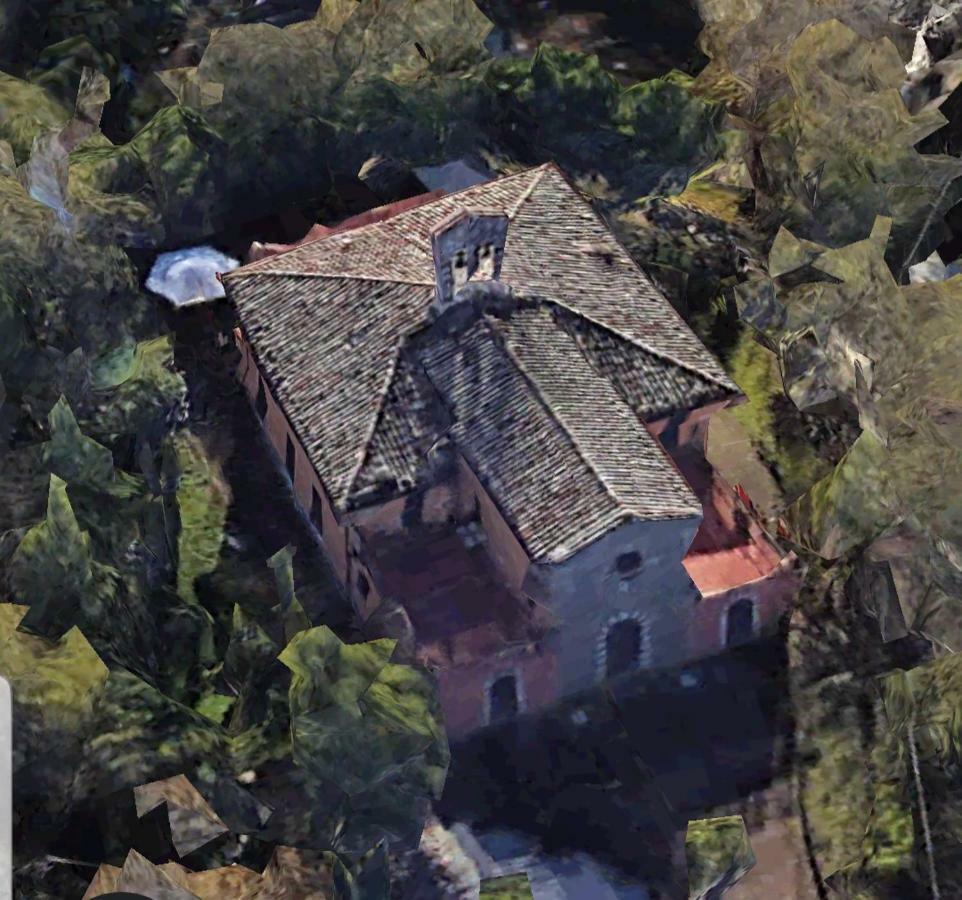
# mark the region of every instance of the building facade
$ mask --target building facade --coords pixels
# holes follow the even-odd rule
[[[363,223],[262,258],[222,277],[237,316],[238,373],[271,444],[291,478],[296,502],[308,517],[362,621],[391,622],[419,660],[436,669],[448,732],[453,738],[646,667],[674,666],[769,632],[787,607],[795,588],[795,574],[736,496],[705,460],[705,442],[711,413],[740,399],[738,389],[558,169],[550,164],[460,192],[366,217]]]

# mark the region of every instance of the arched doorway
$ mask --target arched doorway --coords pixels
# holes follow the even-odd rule
[[[750,599],[743,598],[734,602],[728,609],[726,615],[725,641],[726,647],[733,647],[751,641],[755,635],[755,613],[754,604]]]
[[[607,679],[616,678],[639,668],[641,661],[643,636],[641,623],[635,618],[625,618],[611,624],[608,628],[605,641],[606,664],[605,672]]]
[[[508,720],[515,717],[519,711],[519,702],[516,677],[513,673],[498,677],[489,687],[489,722],[494,723]]]

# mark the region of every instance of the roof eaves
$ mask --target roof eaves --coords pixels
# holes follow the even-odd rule
[[[741,389],[727,376],[720,378],[684,362],[665,352],[651,347],[645,342],[626,334],[622,331],[585,313],[563,301],[553,298],[545,298],[546,302],[562,309],[608,332],[650,354],[728,391],[734,396],[742,395]]]
[[[566,545],[533,558],[533,562],[540,565],[561,565],[583,550],[622,526],[632,521],[639,521],[638,516],[626,508],[622,513],[612,520],[590,529],[585,529]],[[658,521],[677,520],[695,518],[703,513],[699,510],[666,510],[659,514]]]
[[[434,281],[426,279],[414,279],[394,276],[390,274],[374,276],[351,274],[329,273],[316,273],[293,271],[284,271],[271,270],[243,273],[246,278],[260,277],[264,278],[274,276],[288,278],[323,279],[350,281],[366,281],[379,284],[402,284],[429,287],[434,286]]]
[[[553,169],[572,193],[590,210],[592,214],[603,227],[612,241],[628,262],[644,279],[650,283],[653,290],[661,297],[669,311],[669,315],[673,314],[684,328],[690,331],[688,324],[651,280],[618,237],[606,219],[590,201],[586,199],[561,168],[551,161],[543,166],[543,171],[537,180],[539,184],[549,168]],[[683,364],[664,352],[655,351],[643,343],[593,319],[577,310],[571,308],[571,311],[608,329],[641,348],[685,369],[740,394],[740,389],[726,376],[724,380],[688,365]],[[556,301],[560,305],[570,309],[566,304]],[[710,353],[706,347],[706,353]]]
[[[384,416],[390,389],[400,364],[403,342],[395,348],[395,354],[388,368],[386,376],[382,383],[376,415],[372,416],[365,439],[358,453],[358,460],[346,484],[340,499],[346,506],[354,492],[356,483],[370,455],[370,446]]]

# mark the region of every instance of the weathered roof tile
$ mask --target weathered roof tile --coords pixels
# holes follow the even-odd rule
[[[324,237],[224,274],[223,281],[264,372],[338,510],[344,511],[394,486],[399,494],[426,478],[425,449],[448,433],[486,480],[498,504],[517,511],[512,522],[533,554],[548,557],[586,542],[629,515],[659,517],[691,514],[694,509],[683,482],[636,419],[691,408],[738,392],[721,367],[613,237],[603,220],[551,164],[464,190],[355,229]],[[439,335],[434,343],[414,340],[420,358],[410,356],[409,338],[428,327],[435,283],[430,237],[432,227],[461,208],[510,216],[501,280],[532,306],[498,323],[478,322],[459,344]],[[608,449],[583,430],[590,421],[600,434],[619,437]],[[435,389],[453,406],[455,422],[449,423],[438,410]],[[479,382],[475,366],[490,365]]]

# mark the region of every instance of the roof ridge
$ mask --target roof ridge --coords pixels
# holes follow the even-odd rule
[[[550,162],[535,169],[536,175],[532,178],[531,182],[521,195],[508,211],[508,216],[509,222],[513,220],[524,203],[534,192],[552,166],[556,167],[554,163]]]
[[[664,360],[693,375],[713,384],[728,388],[724,381],[705,373],[689,364],[682,362],[670,354],[654,349],[645,342],[631,337],[625,334],[620,330],[606,323],[601,322],[594,318],[558,299],[545,297],[543,301],[560,308],[578,318],[583,319],[602,330],[611,334],[658,359]],[[735,385],[736,390],[741,393],[740,389]],[[666,298],[664,298],[666,303],[670,306]]]
[[[555,163],[550,162],[537,166],[529,167],[521,171],[497,177],[477,185],[471,185],[443,195],[425,203],[399,212],[384,220],[367,223],[345,231],[337,231],[337,226],[323,226],[334,229],[329,232],[314,239],[295,244],[287,249],[239,267],[222,276],[234,280],[241,277],[273,273],[271,269],[266,271],[260,264],[308,247],[313,247],[327,240],[365,231],[381,226],[391,226],[393,231],[398,221],[415,212],[429,208],[466,192],[535,174],[531,185],[522,193],[522,197],[509,214],[509,220],[550,168],[559,169]],[[407,242],[429,258],[421,246],[401,229],[400,234]]]
[[[623,508],[630,509],[630,504],[624,500],[619,492],[600,471],[573,432],[564,415],[555,410],[543,394],[536,380],[528,371],[525,365],[511,348],[506,337],[501,334],[501,339],[506,353],[529,384],[543,407],[565,433],[578,455],[606,489],[607,493]],[[701,505],[690,486],[673,463],[669,455],[655,442],[656,447],[677,473],[690,496],[695,499],[695,507],[701,512]],[[578,354],[591,369],[590,363],[575,343]],[[637,419],[629,405],[622,400],[624,407],[633,418]],[[641,429],[647,436],[647,431],[642,424]],[[574,343],[570,336],[565,333],[566,337]],[[597,376],[606,381],[602,376]]]
[[[546,174],[549,169],[553,170],[567,187],[590,212],[604,229],[607,235],[628,262],[629,266],[644,278],[667,307],[667,315],[673,315],[686,330],[691,331],[690,326],[664,295],[660,289],[647,274],[618,237],[611,225],[595,207],[578,189],[558,165],[550,163],[543,167]],[[721,379],[681,362],[669,354],[655,350],[638,340],[629,337],[611,326],[605,325],[559,301],[553,301],[588,320],[609,330],[633,344],[682,368],[699,375],[722,387],[729,387]],[[726,374],[724,379],[734,384]],[[697,335],[692,334],[700,344],[701,342]]]

